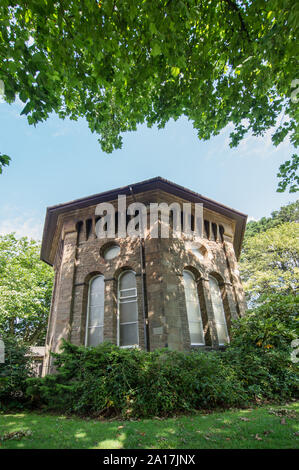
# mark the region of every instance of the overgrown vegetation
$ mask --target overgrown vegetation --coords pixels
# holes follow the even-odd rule
[[[36,345],[44,345],[47,327],[48,316],[50,308],[53,280],[53,269],[40,260],[40,244],[37,242],[26,237],[16,238],[14,232],[6,235],[0,235],[0,335],[9,335],[22,340],[27,344]]]
[[[258,306],[265,302],[275,294],[289,295],[291,294],[295,295],[298,290],[299,282],[299,200],[294,203],[281,207],[280,210],[272,212],[271,217],[264,217],[257,221],[253,221],[249,222],[246,229],[241,258],[239,264],[242,281],[249,307]]]
[[[4,341],[5,347],[5,362],[0,364],[0,409],[14,408],[18,408],[22,409],[25,405],[27,398],[25,393],[26,389],[26,379],[33,376],[32,365],[32,360],[29,354],[29,346],[26,345],[21,341],[11,336],[3,336],[0,338]]]
[[[291,342],[296,336],[296,313],[298,313],[298,298],[290,296],[285,303],[285,298],[279,303],[277,298],[264,305],[238,321],[233,330],[231,344],[225,351],[199,352],[187,353],[160,349],[150,353],[144,351],[123,349],[108,343],[88,348],[64,342],[62,354],[55,354],[57,373],[41,379],[29,379],[26,394],[30,397],[32,406],[64,412],[95,416],[121,415],[125,417],[144,417],[170,415],[178,412],[234,406],[243,406],[265,400],[282,400],[298,396],[298,372],[296,364],[291,362]]]
[[[270,217],[263,217],[257,221],[253,220],[248,222],[246,227],[245,238],[245,242],[251,237],[257,234],[278,226],[284,223],[289,222],[299,221],[299,199],[293,203],[290,203],[282,207],[278,210],[272,212]]]
[[[240,269],[244,288],[247,295],[247,300],[256,304],[276,293],[287,294],[295,294],[299,286],[299,224],[295,222],[288,222],[267,230],[247,239],[243,247]]]
[[[48,376],[43,379],[30,379],[27,392],[35,403],[44,405],[49,409],[85,415],[121,415],[125,417],[140,416],[170,415],[175,412],[218,406],[226,406],[243,402],[244,390],[241,388],[233,369],[225,364],[216,352],[209,354],[189,354],[166,350],[157,350],[151,353],[137,350],[120,349],[113,344],[104,344],[94,348],[79,347],[64,342],[64,351],[56,356],[57,374]]]

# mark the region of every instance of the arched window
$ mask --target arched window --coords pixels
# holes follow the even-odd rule
[[[191,271],[185,270],[183,272],[183,277],[185,293],[186,305],[188,320],[191,343],[191,345],[205,345],[202,319],[199,301],[197,289],[197,285],[194,277]]]
[[[217,280],[213,276],[209,276],[209,282],[210,290],[215,322],[217,331],[219,345],[223,345],[229,342],[229,338],[226,320],[223,304],[220,288]]]
[[[89,285],[88,302],[87,314],[86,327],[86,335],[85,344],[88,346],[95,346],[103,342],[104,309],[104,276],[100,275],[92,278]]]
[[[137,293],[135,272],[131,271],[126,271],[120,275],[118,283],[118,345],[121,347],[130,347],[138,345],[139,341],[138,336],[138,316]]]

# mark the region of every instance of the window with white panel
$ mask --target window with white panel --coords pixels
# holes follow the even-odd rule
[[[100,275],[92,278],[89,285],[88,304],[87,314],[86,329],[86,335],[85,344],[88,346],[96,346],[103,342],[104,314],[104,276]]]
[[[134,271],[126,271],[120,275],[118,283],[118,345],[121,347],[133,347],[139,345],[138,328],[138,311],[137,296],[136,277]]]
[[[183,278],[185,294],[186,305],[189,328],[190,335],[191,345],[204,345],[205,343],[203,327],[202,318],[199,301],[198,294],[197,285],[194,276],[192,272],[188,270],[183,270]]]
[[[224,345],[229,343],[229,338],[226,319],[223,304],[220,287],[217,280],[213,276],[209,276],[209,282],[211,298],[213,309],[214,317],[218,338],[219,345]]]

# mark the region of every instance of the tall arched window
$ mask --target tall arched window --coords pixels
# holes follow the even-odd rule
[[[223,345],[229,342],[229,338],[226,320],[223,304],[220,288],[217,280],[213,276],[209,276],[209,280],[210,290],[215,322],[217,331],[219,345]]]
[[[188,270],[183,270],[183,277],[185,293],[186,305],[190,335],[191,345],[205,345],[203,326],[201,313],[198,295],[196,282],[192,272]]]
[[[92,278],[89,285],[88,302],[87,316],[86,325],[86,333],[85,344],[88,346],[95,346],[103,342],[104,309],[104,276],[100,275]]]
[[[138,334],[138,316],[137,293],[135,272],[131,271],[126,271],[120,275],[118,283],[118,345],[121,347],[130,347],[138,345],[139,341]]]

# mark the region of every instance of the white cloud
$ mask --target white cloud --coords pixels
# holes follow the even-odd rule
[[[14,218],[8,218],[0,220],[0,234],[2,235],[10,233],[15,232],[18,238],[26,236],[33,239],[37,240],[41,240],[42,236],[43,224],[34,217],[19,216]]]
[[[287,137],[277,148],[272,141],[272,136],[275,131],[274,127],[266,131],[263,137],[256,137],[250,134],[242,140],[237,148],[240,152],[242,156],[251,156],[255,155],[264,158],[268,158],[272,157],[274,153],[281,152],[286,152],[290,149],[291,145]]]
[[[229,134],[233,131],[234,127],[232,123],[229,123],[220,133],[219,135],[211,140],[211,147],[206,154],[207,159],[213,158],[220,152],[227,152],[227,156],[230,160],[236,157],[241,158],[251,158],[255,157],[257,160],[262,159],[269,159],[276,155],[280,155],[286,159],[294,151],[288,137],[277,147],[275,147],[272,141],[272,136],[275,131],[274,127],[267,130],[263,136],[253,136],[251,132],[245,135],[237,147],[231,148],[229,146],[231,140]],[[223,159],[222,164],[223,165],[227,164]]]
[[[60,129],[52,134],[54,136],[52,137],[57,137],[64,136],[68,134],[69,134],[69,129],[68,129],[65,127],[61,127]]]

